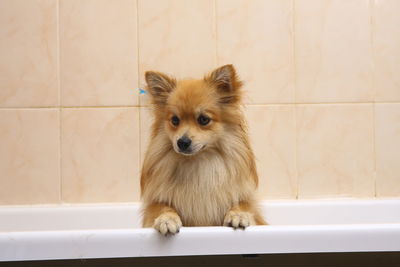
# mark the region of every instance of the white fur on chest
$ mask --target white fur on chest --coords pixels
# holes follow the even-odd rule
[[[175,208],[183,221],[184,225],[221,225],[225,215],[229,209],[238,203],[245,193],[247,195],[252,189],[251,184],[243,183],[243,179],[238,179],[234,166],[220,155],[216,153],[203,153],[195,158],[184,158],[178,162],[173,173],[164,182],[160,181],[164,190],[158,192],[158,201],[167,203]]]
[[[230,174],[222,158],[217,155],[208,155],[206,154],[194,160],[187,160],[178,165],[175,173],[174,182],[170,195],[172,204],[177,210],[185,224],[190,225],[220,225],[226,212],[238,201],[238,196],[236,196],[233,181],[230,181]]]

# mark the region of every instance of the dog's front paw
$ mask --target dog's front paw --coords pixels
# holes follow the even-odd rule
[[[182,227],[182,223],[180,217],[175,213],[170,212],[166,212],[157,217],[155,220],[153,227],[157,230],[162,234],[164,235],[171,234],[175,234],[179,232],[180,227]]]
[[[224,226],[229,226],[235,228],[233,229],[241,228],[245,229],[247,227],[255,224],[253,216],[251,213],[242,211],[234,211],[230,210],[226,215],[224,221]]]

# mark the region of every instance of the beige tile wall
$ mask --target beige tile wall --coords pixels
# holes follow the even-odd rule
[[[256,156],[261,180],[259,192],[263,198],[276,199],[357,197],[361,198],[384,197],[400,197],[400,15],[400,0],[107,0],[0,0],[0,205],[49,203],[106,202],[139,201],[139,179],[140,167],[147,144],[152,117],[147,94],[138,94],[138,88],[144,86],[143,73],[149,69],[163,71],[179,77],[200,77],[214,67],[227,63],[235,64],[246,85],[245,112],[249,122],[250,135]]]

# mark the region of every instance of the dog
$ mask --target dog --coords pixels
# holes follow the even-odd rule
[[[178,80],[161,72],[147,71],[145,77],[153,108],[154,118],[151,137],[141,171],[141,195],[143,202],[143,227],[153,227],[164,235],[178,233],[181,226],[230,226],[234,228],[245,228],[251,225],[262,225],[266,224],[258,209],[255,193],[258,183],[258,178],[254,155],[249,142],[245,120],[241,109],[242,85],[233,65],[225,65],[216,69],[202,79]]]

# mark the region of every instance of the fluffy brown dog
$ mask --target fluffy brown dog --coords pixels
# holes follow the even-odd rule
[[[245,121],[241,111],[241,84],[232,65],[224,65],[200,80],[185,80],[177,81],[173,78],[158,72],[148,71],[145,75],[148,90],[152,99],[155,120],[153,124],[151,138],[142,169],[141,180],[141,190],[143,202],[143,227],[153,227],[163,234],[178,233],[181,226],[231,226],[235,228],[243,228],[252,225],[265,223],[257,208],[255,197],[258,179],[254,157],[247,135]]]

